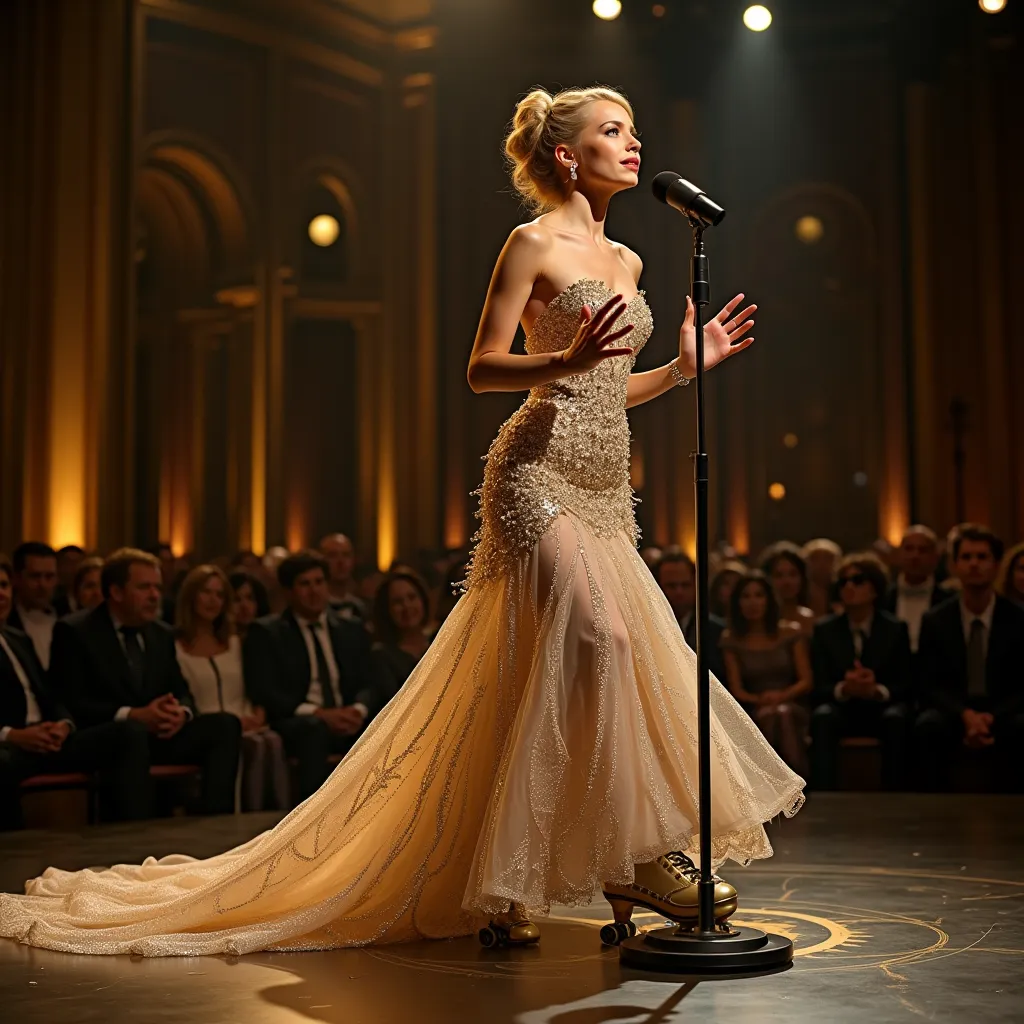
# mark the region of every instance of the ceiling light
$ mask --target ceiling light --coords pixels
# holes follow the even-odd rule
[[[745,11],[743,17],[743,21],[745,26],[752,31],[759,32],[766,30],[772,24],[772,16],[768,8],[759,4],[748,7]]]

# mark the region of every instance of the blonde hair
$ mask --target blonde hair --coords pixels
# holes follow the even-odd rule
[[[509,161],[513,186],[528,206],[537,213],[557,207],[566,198],[566,184],[562,179],[554,154],[559,145],[572,147],[577,143],[586,125],[589,104],[604,99],[622,106],[633,120],[634,115],[630,103],[620,92],[605,86],[562,90],[553,96],[543,89],[536,88],[519,101],[503,148]]]
[[[998,593],[1017,602],[1024,598],[1024,593],[1016,591],[1013,580],[1013,570],[1018,562],[1024,555],[1024,541],[1009,549],[1005,554],[1001,564],[995,588]]]
[[[197,567],[190,571],[183,582],[178,595],[175,614],[177,635],[188,644],[196,638],[196,625],[195,604],[198,593],[211,578],[217,577],[223,585],[224,601],[222,611],[213,624],[213,633],[219,643],[226,645],[235,631],[233,615],[234,591],[224,571],[216,565],[206,564]]]

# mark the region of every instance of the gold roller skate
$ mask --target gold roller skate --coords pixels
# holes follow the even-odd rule
[[[608,945],[617,945],[636,934],[636,925],[631,919],[634,907],[640,906],[682,925],[696,924],[698,920],[698,886],[700,871],[690,858],[679,852],[669,852],[648,863],[635,865],[634,882],[630,885],[607,883],[603,886],[603,893],[613,909],[614,922],[603,926],[600,934],[602,942]],[[715,888],[714,913],[716,925],[721,925],[737,910],[738,894],[733,886],[714,875]]]
[[[512,902],[508,911],[492,918],[487,926],[481,929],[478,934],[480,944],[486,948],[495,947],[525,945],[538,942],[541,930],[528,918],[523,904]]]

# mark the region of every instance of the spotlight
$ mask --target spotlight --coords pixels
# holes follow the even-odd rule
[[[603,20],[614,20],[620,15],[622,8],[621,0],[593,0],[592,9],[595,15]]]
[[[780,501],[784,499],[786,495],[786,488],[781,482],[773,482],[769,488],[769,495],[772,500],[776,501]]]
[[[311,241],[319,247],[329,247],[336,241],[339,235],[339,224],[336,218],[326,213],[313,217],[308,226],[308,234]]]
[[[767,7],[758,4],[749,7],[744,11],[743,20],[745,26],[752,31],[759,32],[766,30],[772,24],[772,16]]]
[[[797,220],[794,227],[796,237],[805,244],[810,245],[819,241],[824,233],[823,223],[818,217],[811,215],[804,215]]]
[[[979,7],[983,12],[993,14],[1001,12],[1006,7],[1006,0],[979,0]]]

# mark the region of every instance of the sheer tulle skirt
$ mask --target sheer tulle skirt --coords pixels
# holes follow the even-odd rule
[[[456,606],[420,664],[322,788],[270,831],[225,854],[201,861],[178,855],[97,871],[67,872],[52,868],[26,885],[27,896],[0,896],[0,934],[42,947],[93,954],[190,955],[277,949],[313,949],[471,934],[484,917],[517,899],[538,915],[557,904],[589,903],[601,881],[632,881],[633,865],[675,848],[697,853],[697,746],[695,656],[685,644],[668,604],[626,534],[600,539],[576,518],[562,514],[505,577],[471,588]],[[716,680],[711,680],[714,862],[770,857],[763,821],[799,808],[803,781],[785,766],[741,708]]]

